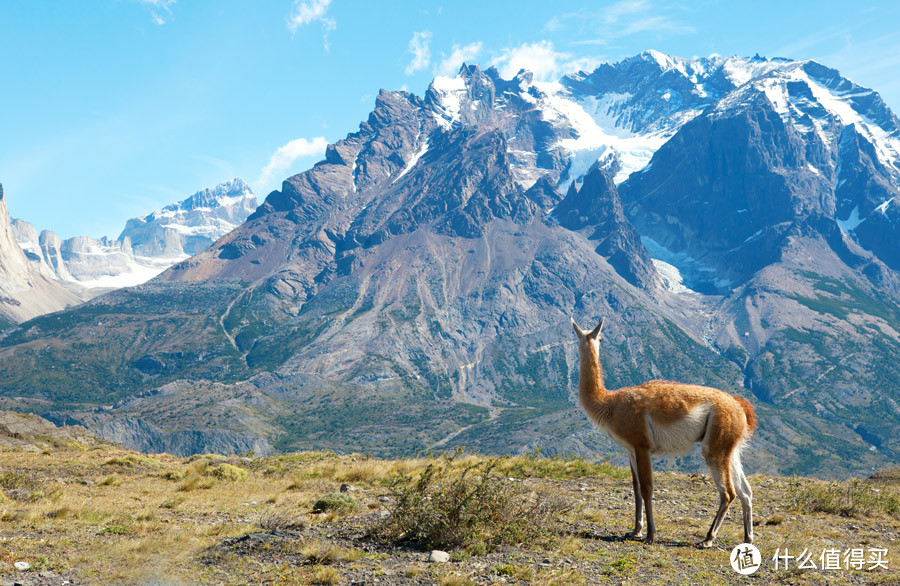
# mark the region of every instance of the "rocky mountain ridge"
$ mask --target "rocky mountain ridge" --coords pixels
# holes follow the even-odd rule
[[[751,397],[760,414],[761,427],[747,459],[750,469],[840,475],[900,461],[900,445],[891,430],[900,418],[895,380],[900,379],[900,286],[890,247],[874,243],[897,241],[891,217],[898,181],[896,120],[877,95],[814,62],[736,58],[682,59],[651,52],[550,83],[535,82],[526,71],[506,81],[494,70],[465,65],[456,77],[437,77],[424,96],[383,91],[361,129],[328,147],[324,161],[286,181],[240,226],[209,248],[177,264],[143,287],[114,293],[59,318],[36,320],[0,340],[0,381],[21,400],[99,429],[138,419],[164,432],[222,429],[259,438],[277,450],[324,448],[385,454],[461,444],[491,453],[542,448],[551,452],[616,455],[608,440],[591,427],[573,403],[578,360],[567,317],[586,323],[606,317],[603,364],[610,389],[661,377],[706,384]],[[42,346],[48,338],[83,355],[82,371],[64,393],[49,366],[65,358]],[[676,464],[689,467],[700,459],[694,454]]]
[[[62,239],[52,231],[38,231],[28,222],[12,219],[12,227],[17,240],[34,267],[47,278],[77,284],[87,289],[89,295],[96,295],[114,288],[137,285],[150,279],[174,264],[202,250],[243,222],[257,207],[256,197],[248,185],[238,177],[215,187],[202,190],[183,200],[141,217],[128,220],[121,234],[115,240],[105,237],[98,239],[84,236]]]

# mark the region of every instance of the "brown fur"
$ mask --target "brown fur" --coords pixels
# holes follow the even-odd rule
[[[641,504],[646,506],[648,525],[647,542],[652,543],[656,534],[652,511],[652,471],[649,455],[656,453],[686,453],[697,442],[701,442],[703,453],[720,493],[720,505],[703,547],[711,546],[730,503],[739,494],[744,514],[745,541],[752,542],[752,492],[740,464],[739,451],[755,429],[757,421],[752,405],[746,400],[714,388],[662,380],[649,381],[641,385],[610,391],[605,388],[599,356],[602,322],[591,332],[582,331],[573,321],[573,327],[579,339],[580,368],[579,399],[587,415],[607,432],[613,441],[629,450],[636,504],[635,527],[630,535],[638,536],[642,531]]]
[[[739,403],[743,410],[746,418],[748,431],[752,434],[755,430],[757,426],[757,419],[754,408],[750,402],[742,397],[734,396],[733,398]]]

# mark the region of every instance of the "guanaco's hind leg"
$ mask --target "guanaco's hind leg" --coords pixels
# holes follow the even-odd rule
[[[640,538],[643,530],[643,503],[638,476],[636,459],[634,454],[629,454],[630,465],[631,469],[634,495],[635,501],[635,516],[634,527],[632,531],[625,536],[627,537]]]
[[[652,501],[653,493],[652,467],[649,452],[646,448],[637,448],[635,451],[635,456],[637,476],[641,495],[645,506],[647,522],[647,530],[645,543],[650,544],[654,544],[656,531],[653,513],[653,505]]]
[[[744,543],[753,543],[752,498],[752,490],[744,472],[740,460],[739,453],[736,452],[732,459],[732,469],[737,491],[737,495],[741,502],[742,513],[744,529]]]
[[[719,491],[720,499],[719,507],[706,537],[704,541],[700,543],[700,547],[705,548],[711,547],[726,513],[731,503],[735,497],[735,491],[732,478],[730,462],[730,457],[717,454],[706,459],[710,468],[713,479]]]

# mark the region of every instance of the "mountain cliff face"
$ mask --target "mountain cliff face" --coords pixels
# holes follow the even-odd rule
[[[187,431],[224,431],[237,452],[259,439],[255,449],[323,448],[391,453],[458,445],[494,452],[543,447],[546,451],[610,454],[613,447],[582,417],[574,401],[577,355],[567,316],[587,324],[606,317],[602,362],[610,389],[659,377],[711,385],[754,398],[762,424],[748,459],[758,469],[838,475],[900,461],[900,445],[890,430],[900,421],[895,366],[900,355],[900,287],[894,247],[899,144],[895,118],[876,95],[814,62],[731,58],[687,60],[651,52],[551,83],[534,82],[526,71],[507,81],[493,71],[465,65],[455,78],[436,78],[423,98],[404,92],[381,92],[361,129],[328,147],[324,161],[284,182],[240,227],[141,287],[109,295],[57,318],[36,320],[0,339],[0,379],[5,393],[126,441],[124,430],[151,429],[156,438]],[[82,372],[61,383],[50,367],[76,347]],[[190,449],[223,448],[223,439],[198,433]]]
[[[66,288],[49,279],[31,267],[25,255],[14,238],[10,219],[3,193],[2,185],[0,185],[0,328],[29,319],[37,315],[57,311],[81,301],[75,290]]]
[[[98,239],[81,236],[64,240],[50,230],[39,233],[32,225],[21,220],[13,220],[13,230],[17,240],[34,267],[45,277],[79,285],[87,289],[90,296],[100,294],[112,288],[137,285],[150,279],[174,264],[203,249],[244,221],[256,209],[257,199],[247,184],[237,178],[212,188],[200,191],[186,199],[139,218],[129,220],[120,236],[114,240],[105,237]]]

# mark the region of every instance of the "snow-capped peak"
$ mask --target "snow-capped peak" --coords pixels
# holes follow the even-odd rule
[[[814,133],[827,148],[835,148],[843,128],[851,126],[874,146],[880,161],[896,173],[900,173],[900,124],[875,91],[860,86],[842,76],[836,71],[811,60],[800,61],[774,60],[758,61],[733,58],[727,60],[724,68],[736,82],[744,80],[741,86],[715,105],[719,115],[727,115],[736,108],[749,103],[760,93],[764,94],[782,120],[802,133]]]
[[[256,197],[249,186],[239,177],[211,188],[206,188],[195,193],[182,201],[171,204],[143,217],[146,221],[151,221],[155,218],[171,216],[180,212],[201,211],[208,211],[218,208],[229,208],[239,204],[256,207]]]
[[[432,82],[431,87],[437,99],[438,107],[435,112],[435,118],[442,127],[448,129],[455,123],[460,122],[460,111],[467,92],[467,80],[461,73],[454,77],[436,76]]]
[[[526,188],[547,172],[536,161],[562,157],[569,159],[565,175],[570,180],[577,178],[602,156],[616,161],[615,182],[620,183],[647,166],[654,153],[686,123],[710,108],[710,117],[752,104],[764,94],[782,118],[801,132],[815,132],[827,146],[834,143],[843,128],[852,125],[877,149],[879,159],[900,174],[900,124],[874,92],[859,86],[814,61],[797,61],[781,58],[719,56],[684,58],[649,50],[619,62],[602,64],[591,72],[580,71],[563,77],[557,82],[538,82],[525,70],[510,79],[502,79],[496,69],[481,70],[476,66],[463,66],[456,76],[434,78],[426,99],[438,127],[446,131],[461,125],[482,127],[491,115],[491,127],[503,131],[519,182]],[[524,139],[517,124],[502,121],[510,116],[536,116],[551,129],[536,132],[546,138],[541,144],[533,144],[534,129]]]

